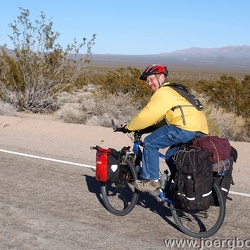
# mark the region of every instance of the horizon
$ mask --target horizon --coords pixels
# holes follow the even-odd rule
[[[165,52],[157,54],[139,54],[141,55],[135,54],[124,54],[118,53],[120,54],[108,53],[95,53],[91,52],[91,54],[98,55],[106,55],[129,56],[150,56],[166,54],[171,54],[182,51],[185,52],[187,52],[191,50],[207,50],[205,51],[210,50],[220,50],[230,48],[249,48],[250,50],[250,45],[244,44],[242,45],[238,45],[234,46],[230,45],[222,47],[207,48],[199,47],[195,47],[185,48],[169,52]],[[15,49],[10,49],[10,48],[3,46],[5,45],[0,45],[0,48],[3,47],[8,50],[12,51]],[[80,53],[78,54],[82,54],[84,53]]]
[[[139,55],[110,54],[92,53],[90,55],[91,60],[90,67],[105,68],[134,67],[142,69],[149,65],[154,63],[159,64],[168,65],[168,68],[174,71],[178,71],[193,72],[197,71],[207,73],[212,73],[250,75],[250,45],[243,45],[241,46],[230,46],[219,48],[191,48],[184,50],[179,50],[174,52],[157,54]],[[74,54],[69,54],[70,58],[72,55],[75,59],[82,56],[85,54],[84,53],[76,54],[76,58]],[[14,51],[5,47],[9,52],[10,57],[14,57]]]

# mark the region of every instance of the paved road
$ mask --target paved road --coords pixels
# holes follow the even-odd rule
[[[164,243],[165,239],[190,239],[175,227],[170,212],[148,195],[141,195],[139,203],[131,213],[124,217],[116,217],[107,212],[103,206],[100,196],[99,185],[94,178],[94,173],[91,169],[8,154],[0,152],[1,161],[0,168],[0,249],[33,250],[39,249],[58,250],[101,249],[167,249]],[[210,239],[233,239],[237,238],[243,240],[250,239],[250,229],[249,216],[250,198],[230,195],[234,200],[227,203],[227,214],[222,229]],[[211,247],[208,249],[224,249],[221,247]]]

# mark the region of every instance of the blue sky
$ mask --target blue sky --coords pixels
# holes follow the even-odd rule
[[[74,38],[80,41],[84,37],[90,39],[93,34],[97,34],[96,43],[92,49],[92,52],[98,54],[122,54],[133,55],[167,53],[182,49],[187,49],[191,47],[214,48],[218,48],[228,46],[233,46],[250,45],[250,0],[244,0],[136,0],[38,0],[7,0],[0,3],[0,45],[7,43],[9,49],[13,47],[8,37],[12,32],[8,24],[12,22],[20,13],[19,7],[30,10],[30,20],[37,20],[41,10],[46,15],[47,19],[52,18],[53,24],[53,30],[59,32],[60,36],[58,41],[64,48],[68,44],[72,43]]]

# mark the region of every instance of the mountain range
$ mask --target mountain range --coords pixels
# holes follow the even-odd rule
[[[164,64],[171,68],[175,70],[201,71],[205,71],[223,73],[250,74],[250,46],[246,45],[241,46],[230,46],[219,48],[201,48],[195,47],[187,49],[182,50],[178,50],[170,53],[165,53],[150,55],[132,55],[98,54],[92,54],[92,64],[102,66],[108,65],[125,66],[130,66],[143,67],[155,63],[160,64]]]
[[[146,55],[134,55],[112,54],[92,54],[90,66],[97,67],[106,67],[110,68],[123,67],[135,67],[142,68],[154,63],[167,65],[171,70],[190,71],[202,71],[220,73],[226,73],[250,75],[250,46],[246,45],[240,46],[230,46],[219,48],[205,48],[193,47],[188,49],[178,50],[170,53],[166,53]],[[9,56],[14,56],[14,50],[8,50]],[[84,56],[79,53],[78,57]]]

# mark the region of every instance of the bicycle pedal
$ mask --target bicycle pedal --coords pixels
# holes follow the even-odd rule
[[[158,196],[154,196],[155,199],[159,202],[164,202],[164,200],[163,200]]]

